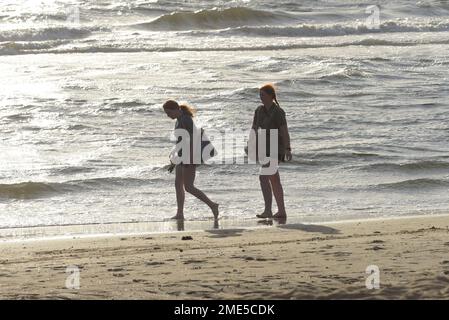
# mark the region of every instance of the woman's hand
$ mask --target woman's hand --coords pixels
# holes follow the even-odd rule
[[[287,150],[286,153],[286,159],[287,161],[291,161],[292,159],[292,154],[291,150]]]

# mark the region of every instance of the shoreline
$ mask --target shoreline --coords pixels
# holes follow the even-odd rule
[[[317,225],[333,225],[353,223],[416,218],[441,217],[449,217],[449,213],[425,214],[384,217],[379,217],[335,220],[314,222],[303,222],[301,218],[289,218],[286,222],[280,222],[274,219],[260,219],[256,218],[240,219],[234,219],[220,218],[217,222],[212,219],[178,221],[169,219],[162,221],[138,222],[119,222],[103,223],[36,226],[5,228],[0,228],[0,243],[8,243],[28,241],[38,241],[78,239],[111,238],[125,236],[140,236],[162,234],[170,234],[184,232],[203,232],[209,230],[224,230],[232,228],[237,228],[248,230],[275,227],[292,224]],[[190,228],[185,228],[187,224]]]
[[[120,236],[15,242],[1,242],[0,272],[2,279],[0,298],[5,299],[231,299],[429,299],[449,299],[449,215],[392,219],[380,219],[328,224],[288,224],[272,227],[248,229],[236,228],[131,236]],[[371,266],[378,266],[380,276],[378,289],[367,289],[367,268]],[[75,267],[80,277],[80,289],[66,286],[71,273],[69,268]]]

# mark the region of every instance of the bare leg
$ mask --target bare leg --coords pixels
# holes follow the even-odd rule
[[[277,173],[271,176],[270,175],[270,180],[273,191],[274,196],[276,200],[278,208],[278,212],[273,216],[276,218],[284,218],[287,216],[286,213],[284,199],[284,194],[282,184],[281,184],[279,172],[277,172]]]
[[[176,175],[175,180],[175,184],[177,203],[177,212],[176,216],[172,217],[172,219],[184,219],[183,209],[184,207],[185,195],[184,184],[183,173],[182,164],[178,165],[177,164],[175,170]]]
[[[266,175],[260,175],[259,177],[261,189],[262,191],[265,205],[265,209],[263,213],[259,215],[257,215],[257,217],[262,218],[270,218],[272,215],[272,208],[271,210],[272,204],[272,189],[270,185],[270,177]]]
[[[218,204],[212,201],[200,190],[194,186],[194,182],[196,173],[196,165],[183,165],[183,174],[184,184],[185,190],[208,205],[211,209],[213,213],[215,218],[218,218]]]

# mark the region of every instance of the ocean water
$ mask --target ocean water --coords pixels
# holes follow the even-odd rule
[[[185,101],[198,108],[196,122],[209,130],[246,130],[250,127],[254,110],[259,105],[258,88],[269,81],[278,87],[279,102],[286,112],[292,141],[294,160],[280,167],[289,217],[302,221],[321,221],[448,212],[449,206],[449,112],[449,5],[448,1],[359,1],[337,0],[188,1],[172,0],[91,1],[87,0],[61,1],[7,1],[0,3],[0,187],[0,228],[142,221],[162,221],[175,213],[174,175],[166,172],[174,123],[162,112],[161,105],[168,98]],[[196,184],[221,204],[222,217],[226,219],[251,219],[264,208],[256,166],[236,164],[201,166]],[[202,220],[212,216],[205,205],[187,194],[185,215],[188,220]],[[236,146],[237,157],[243,157],[243,146]],[[225,158],[233,157],[228,149]]]

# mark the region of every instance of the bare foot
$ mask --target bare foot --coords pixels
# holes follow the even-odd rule
[[[283,213],[277,212],[279,213],[277,213],[272,217],[275,219],[286,219],[287,217],[286,213],[285,212]]]
[[[213,214],[215,219],[218,219],[219,211],[218,209],[219,205],[218,203],[214,203],[211,207]]]
[[[183,214],[179,214],[179,213],[177,214],[170,219],[174,220],[184,220],[184,218]]]
[[[264,212],[261,214],[255,216],[262,219],[272,218],[273,214],[272,216],[272,212]]]

